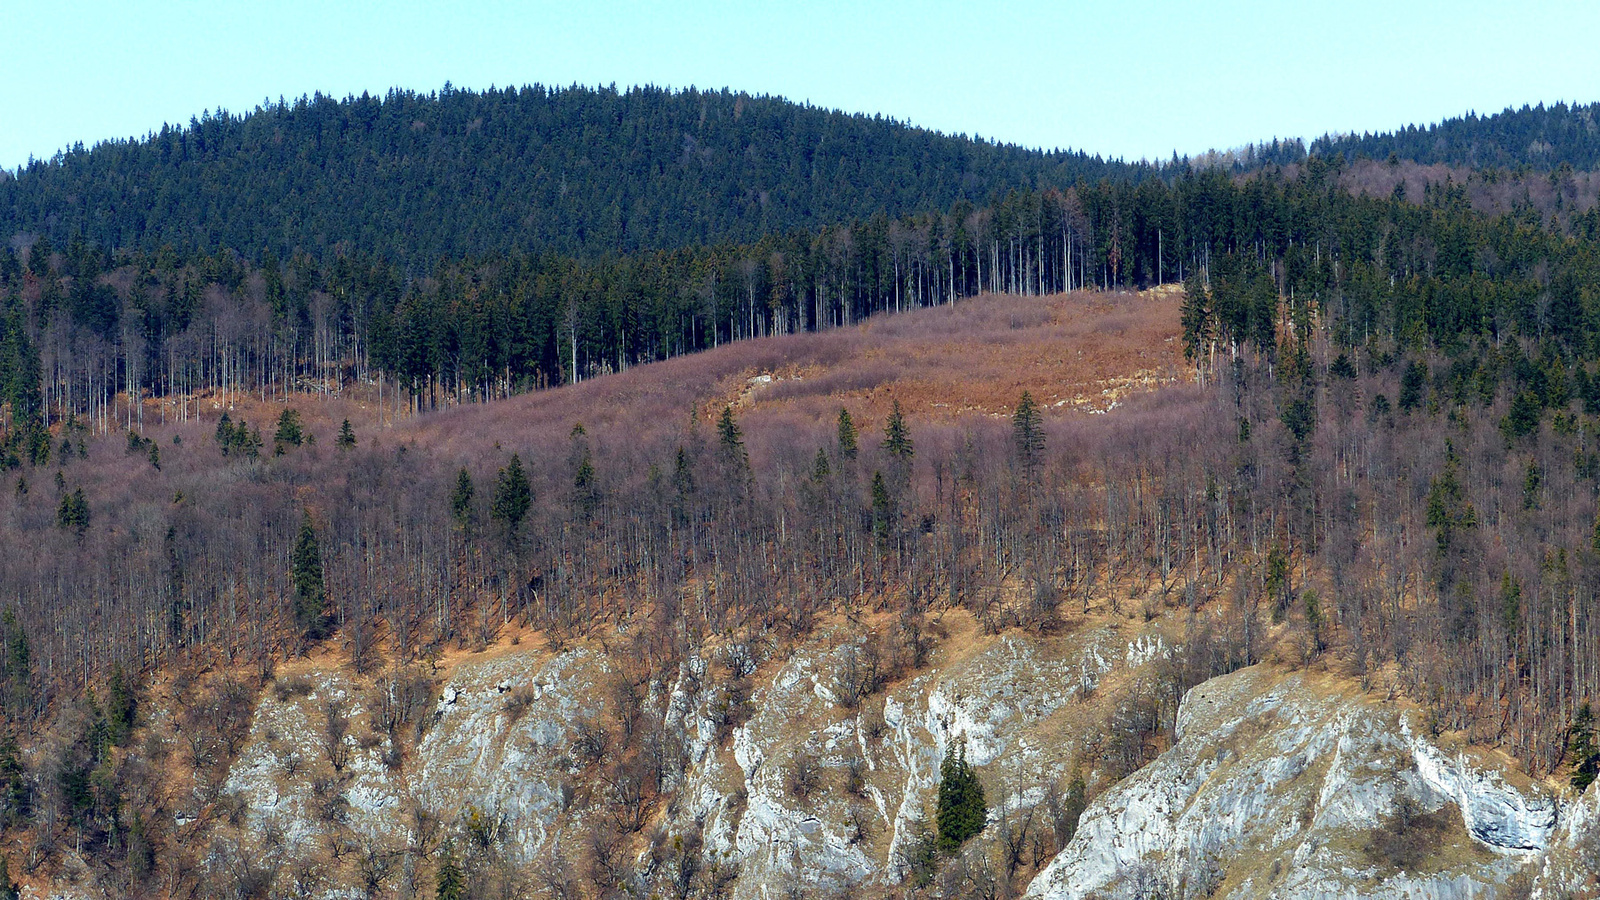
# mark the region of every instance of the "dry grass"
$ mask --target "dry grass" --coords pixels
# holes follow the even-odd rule
[[[965,413],[1009,415],[1022,391],[1027,390],[1047,409],[1062,411],[1102,411],[1130,392],[1180,380],[1187,374],[1178,340],[1180,294],[1171,289],[1140,294],[1076,294],[1037,298],[987,297],[953,306],[867,322],[848,336],[839,355],[820,365],[787,367],[770,373],[772,380],[752,382],[736,396],[745,405],[765,412],[789,406],[796,411],[827,417],[842,403],[875,418],[886,414],[890,399],[898,400],[909,415],[926,422],[949,420]]]
[[[400,424],[391,439],[427,446],[446,457],[478,458],[489,440],[549,458],[562,458],[571,426],[581,422],[590,433],[621,437],[634,446],[647,446],[696,423],[708,429],[725,403],[735,405],[741,419],[787,430],[801,426],[830,428],[841,405],[849,409],[864,432],[879,425],[896,399],[917,427],[953,422],[970,415],[1009,416],[1023,390],[1031,391],[1050,419],[1099,412],[1124,404],[1131,395],[1190,378],[1181,353],[1178,288],[1169,287],[1140,294],[1078,293],[1037,298],[987,295],[948,306],[877,318],[853,328],[740,342],[697,355],[644,366],[577,385],[517,397],[489,407],[462,407]]]

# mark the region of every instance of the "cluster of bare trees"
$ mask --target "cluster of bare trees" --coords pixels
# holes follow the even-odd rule
[[[0,565],[0,575],[33,639],[34,709],[44,710],[49,686],[95,683],[117,662],[134,671],[191,651],[264,661],[295,646],[289,554],[305,509],[313,511],[339,638],[365,669],[385,652],[407,660],[451,640],[487,641],[510,620],[534,622],[559,642],[610,622],[649,621],[653,655],[665,661],[728,630],[803,638],[819,617],[870,603],[912,609],[966,604],[988,628],[1051,628],[1066,610],[1137,604],[1147,613],[1173,603],[1219,612],[1206,633],[1237,635],[1219,660],[1254,662],[1269,625],[1311,619],[1317,653],[1333,645],[1365,668],[1394,658],[1439,700],[1442,727],[1469,727],[1555,766],[1560,725],[1600,677],[1590,616],[1593,490],[1592,435],[1582,411],[1561,413],[1554,425],[1508,444],[1501,427],[1508,399],[1400,411],[1388,405],[1407,366],[1377,362],[1356,378],[1313,373],[1317,426],[1299,437],[1280,420],[1284,378],[1242,361],[1213,390],[1177,389],[1105,420],[1047,422],[1042,464],[1023,461],[1010,428],[982,422],[910,426],[911,453],[889,451],[875,423],[864,423],[859,447],[844,448],[831,422],[768,434],[757,416],[736,452],[705,423],[658,431],[642,444],[601,429],[564,436],[555,422],[503,436],[500,452],[480,445],[467,460],[424,446],[370,442],[349,451],[314,445],[259,459],[224,457],[201,425],[169,432],[160,470],[115,442],[78,439],[90,458],[65,461],[57,484],[23,471],[1,501],[16,548]],[[532,505],[514,534],[494,512],[496,478],[515,446],[528,461]],[[1430,498],[1447,478],[1475,518],[1445,545]],[[95,516],[86,536],[58,526],[57,495],[84,489]],[[451,508],[462,461],[477,490],[465,509]],[[1321,588],[1308,610],[1303,587]]]
[[[1104,417],[920,420],[915,415],[800,421],[764,412],[700,411],[671,424],[640,408],[585,426],[552,416],[480,416],[448,433],[363,421],[353,447],[337,441],[325,407],[302,394],[311,439],[278,455],[225,453],[209,420],[146,424],[160,457],[143,440],[95,439],[87,428],[64,427],[54,472],[24,467],[0,496],[0,518],[14,548],[0,559],[0,591],[16,601],[5,631],[5,707],[25,728],[55,722],[79,688],[168,663],[223,660],[269,671],[273,661],[307,646],[297,614],[296,542],[309,513],[334,636],[359,672],[404,665],[454,645],[487,644],[513,621],[538,628],[552,645],[626,635],[608,722],[586,724],[575,750],[595,794],[573,799],[607,813],[590,853],[560,863],[587,867],[596,892],[620,871],[621,848],[673,794],[684,764],[670,708],[643,699],[708,646],[725,647],[726,677],[706,686],[722,737],[749,715],[750,676],[760,658],[783,655],[825,618],[876,610],[897,612],[894,632],[851,651],[834,687],[850,706],[926,658],[925,610],[962,605],[988,630],[1062,628],[1089,611],[1152,617],[1176,610],[1188,623],[1184,645],[1167,670],[1117,708],[1097,749],[1106,771],[1131,772],[1163,747],[1180,692],[1203,679],[1269,657],[1305,663],[1330,654],[1363,675],[1395,664],[1410,692],[1429,707],[1432,726],[1508,747],[1537,772],[1559,767],[1573,710],[1600,687],[1600,624],[1592,612],[1600,571],[1593,376],[1549,353],[1530,359],[1519,341],[1432,354],[1374,341],[1357,350],[1323,346],[1324,333],[1301,328],[1280,348],[1242,350],[1204,386],[1169,388]],[[164,840],[158,830],[134,833],[102,796],[49,788],[32,806],[48,834],[116,849]],[[236,752],[242,690],[221,685],[193,709],[192,767],[215,768]],[[983,846],[957,870],[969,889],[1014,882],[1041,831]],[[663,835],[652,871],[696,891],[711,891],[727,877]],[[327,796],[337,817],[342,711],[329,707]],[[84,496],[92,513],[81,528],[63,525],[62,499]],[[396,710],[383,734],[400,765],[407,717]],[[379,885],[396,858],[369,847]],[[814,789],[798,757],[793,790]],[[73,758],[98,759],[85,736]]]

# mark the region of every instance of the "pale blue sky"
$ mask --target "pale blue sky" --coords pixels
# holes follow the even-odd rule
[[[1365,0],[1315,4],[1256,0],[1174,3],[1166,0],[882,3],[598,2],[231,2],[64,1],[9,4],[0,14],[0,166],[11,167],[72,144],[146,133],[209,109],[248,110],[267,97],[382,92],[394,85],[428,92],[448,80],[461,87],[533,83],[730,87],[849,110],[883,114],[942,131],[978,134],[1032,146],[1077,148],[1123,158],[1164,157],[1281,136],[1313,137],[1328,131],[1377,130],[1524,103],[1600,100],[1600,59],[1591,48],[1600,28],[1600,3]]]

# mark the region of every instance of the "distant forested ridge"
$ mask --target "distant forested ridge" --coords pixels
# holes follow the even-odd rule
[[[1497,114],[1482,116],[1472,113],[1428,126],[1408,126],[1395,132],[1357,135],[1325,136],[1313,142],[1310,152],[1314,155],[1340,155],[1350,160],[1362,155],[1380,160],[1395,157],[1428,165],[1439,164],[1477,168],[1528,168],[1548,170],[1565,165],[1584,172],[1600,168],[1600,104],[1570,105],[1559,103],[1549,106],[1509,108]]]
[[[766,235],[864,218],[946,208],[960,199],[981,203],[1010,188],[1065,187],[1080,180],[1141,175],[1153,170],[1074,152],[1043,152],[923,130],[880,116],[850,115],[768,97],[726,91],[522,87],[476,93],[447,86],[435,95],[398,90],[338,100],[322,95],[262,106],[245,115],[215,113],[137,140],[111,141],[28,164],[13,178],[0,178],[0,238],[43,233],[60,246],[77,237],[106,249],[236,250],[253,259],[269,248],[281,258],[342,248],[427,267],[440,257],[492,252],[555,252],[576,256],[756,240]]]

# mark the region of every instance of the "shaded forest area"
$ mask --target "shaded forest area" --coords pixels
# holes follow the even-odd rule
[[[15,246],[43,235],[59,248],[77,239],[105,249],[157,253],[169,245],[184,255],[233,250],[257,264],[267,250],[282,260],[300,254],[363,253],[404,265],[407,278],[426,274],[441,258],[519,252],[584,257],[717,244],[747,244],[792,231],[948,209],[961,200],[980,206],[1011,190],[1059,190],[1100,181],[1174,180],[1188,165],[1238,174],[1304,163],[1307,149],[1297,138],[1151,163],[1127,163],[1073,151],[1037,151],[966,136],[947,136],[882,118],[824,110],[771,97],[723,91],[528,86],[476,92],[447,87],[435,94],[393,90],[381,98],[314,96],[266,104],[240,116],[220,110],[144,137],[76,147],[10,172],[0,170],[0,235]],[[1557,104],[1463,117],[1389,133],[1325,136],[1311,143],[1310,155],[1346,161],[1389,160],[1470,170],[1591,171],[1600,165],[1595,106]]]
[[[1363,156],[1380,161],[1392,158],[1428,165],[1440,164],[1475,169],[1533,170],[1548,171],[1562,166],[1581,171],[1600,169],[1600,104],[1575,104],[1557,103],[1547,107],[1542,103],[1488,115],[1468,114],[1426,126],[1408,126],[1395,132],[1340,135],[1327,135],[1311,143],[1311,155],[1340,156],[1351,162]]]
[[[531,250],[583,257],[721,243],[745,243],[797,229],[946,208],[961,198],[978,204],[1013,187],[1063,188],[1080,180],[1145,177],[1153,170],[1074,152],[1043,152],[914,128],[879,116],[853,115],[732,91],[523,87],[473,92],[446,87],[435,95],[393,90],[383,97],[313,97],[267,105],[240,116],[218,111],[138,140],[112,141],[30,162],[13,179],[0,173],[0,236],[43,234],[59,246],[77,237],[103,248],[155,253],[168,244],[184,253],[235,250],[256,261],[264,250],[286,259],[296,253],[365,252],[424,273],[441,257]]]
[[[1380,197],[1347,192],[1348,170],[1315,157],[1291,171],[1265,170],[1245,179],[1191,170],[1173,181],[1105,182],[1059,191],[1013,192],[982,208],[959,201],[946,212],[866,220],[734,245],[583,259],[518,253],[445,260],[419,279],[393,264],[357,254],[279,259],[269,251],[258,266],[235,254],[110,253],[80,240],[59,249],[43,238],[21,256],[0,248],[1,351],[8,355],[3,388],[15,422],[0,435],[14,458],[46,459],[35,429],[75,421],[101,434],[194,415],[198,396],[284,398],[300,391],[337,392],[350,384],[381,391],[392,416],[572,382],[749,338],[849,326],[875,313],[950,303],[985,291],[1032,295],[1085,288],[1143,287],[1217,273],[1223,285],[1214,320],[1225,341],[1268,347],[1277,339],[1277,296],[1302,320],[1314,312],[1346,347],[1386,332],[1404,345],[1473,337],[1555,339],[1574,353],[1588,353],[1592,330],[1592,244],[1600,228],[1600,212],[1525,208],[1492,217],[1474,212],[1467,184],[1427,184],[1413,203],[1399,190]]]
[[[20,257],[0,249],[0,280],[19,357],[38,356],[43,424],[79,417],[103,434],[116,426],[118,395],[123,426],[135,425],[146,407],[126,397],[163,398],[158,415],[189,416],[195,393],[254,393],[264,398],[301,390],[336,390],[345,383],[385,384],[402,409],[500,397],[528,388],[561,384],[746,338],[850,325],[876,312],[946,303],[985,291],[1030,294],[1175,280],[1218,247],[1231,248],[1282,225],[1259,218],[1283,186],[1235,185],[1219,174],[1193,175],[1174,186],[1104,182],[1078,191],[1014,192],[983,208],[960,200],[946,213],[869,219],[740,244],[593,259],[518,253],[444,260],[425,278],[408,278],[399,266],[359,255],[297,256],[282,262],[269,250],[258,267],[229,252],[185,257],[172,250],[111,254],[80,240],[58,249],[44,238]]]

